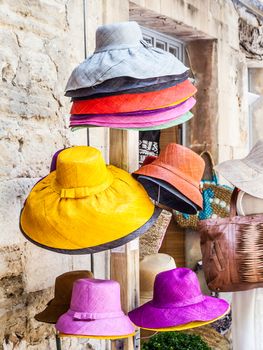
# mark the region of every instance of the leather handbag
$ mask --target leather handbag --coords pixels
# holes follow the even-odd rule
[[[240,216],[236,216],[236,201],[238,193],[238,189],[236,187],[231,196],[230,209],[230,216],[227,218],[223,218],[203,220],[198,223],[198,228],[200,233],[203,268],[207,284],[210,290],[220,292],[228,292],[241,291],[263,287],[263,214]]]

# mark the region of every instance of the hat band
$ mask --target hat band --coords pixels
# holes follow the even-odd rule
[[[60,196],[60,198],[83,198],[92,195],[97,194],[104,191],[109,187],[110,187],[114,179],[114,178],[111,172],[107,170],[107,176],[105,180],[100,184],[96,186],[77,187],[73,188],[61,188],[57,181],[55,180],[51,186],[55,192],[57,192]]]
[[[124,313],[122,311],[114,312],[97,313],[83,312],[77,312],[70,310],[69,309],[68,314],[71,316],[76,320],[93,320],[106,319],[122,317],[124,316]]]
[[[155,165],[154,162],[152,164],[156,166],[159,166],[171,172],[175,175],[176,175],[185,181],[189,183],[195,187],[199,189],[199,182],[195,181],[190,177],[188,175],[173,167],[168,164],[164,163],[158,159]]]
[[[157,303],[153,300],[152,303],[154,307],[159,308],[172,308],[183,307],[191,305],[196,304],[203,301],[205,298],[202,294],[195,297],[191,298],[190,298],[186,300],[181,302],[167,303],[161,303],[163,304]]]

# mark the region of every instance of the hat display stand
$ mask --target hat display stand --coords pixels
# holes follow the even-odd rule
[[[139,240],[137,237],[136,239],[118,248],[112,249],[109,254],[110,262],[110,278],[120,283],[121,289],[121,296],[122,308],[125,313],[139,305]],[[138,164],[138,160],[135,154],[130,154],[131,145],[138,143],[138,132],[114,129],[109,129],[110,140],[109,149],[109,159],[110,163],[127,171],[135,170]],[[111,342],[111,350],[140,350],[140,332],[138,328],[136,332],[135,336],[124,339],[106,340]],[[85,60],[87,57],[87,26],[86,22],[87,14],[86,1],[83,0],[84,40],[84,46]],[[56,350],[63,350],[61,344],[61,339],[66,336],[61,334],[61,338],[57,332],[56,335]],[[91,271],[94,275],[94,254],[90,254],[90,259]],[[87,128],[87,145],[90,146],[89,128]]]
[[[135,333],[133,332],[134,330],[134,326],[130,326],[130,330],[132,327],[132,334],[131,332],[127,333],[121,332],[123,321],[124,318],[126,318],[128,323],[131,324],[131,322],[128,318],[128,317],[123,315],[123,320],[121,317],[121,321],[122,323],[118,323],[114,324],[112,322],[108,322],[113,320],[111,319],[115,317],[120,317],[119,312],[115,312],[110,309],[110,307],[109,296],[104,298],[103,299],[104,294],[102,293],[95,293],[96,289],[94,286],[95,283],[98,287],[101,282],[101,290],[106,290],[104,282],[107,282],[108,284],[107,288],[110,288],[112,286],[109,284],[115,285],[113,284],[118,284],[119,286],[118,293],[119,297],[117,298],[119,304],[121,299],[121,305],[117,305],[119,310],[120,309],[126,314],[132,310],[134,311],[134,310],[138,309],[139,303],[139,249],[139,240],[140,239],[136,238],[131,241],[126,240],[118,244],[122,244],[124,245],[118,246],[117,244],[110,246],[108,245],[106,249],[109,249],[113,247],[118,247],[113,249],[112,249],[106,253],[108,258],[106,263],[108,268],[107,278],[108,277],[110,277],[110,280],[104,281],[106,280],[97,280],[98,281],[93,280],[77,279],[79,280],[75,281],[73,290],[72,295],[73,297],[74,293],[75,283],[80,285],[83,284],[89,284],[89,289],[87,289],[87,295],[86,299],[88,299],[90,305],[94,306],[91,311],[88,308],[88,312],[86,309],[80,308],[84,305],[81,304],[81,296],[85,294],[84,293],[85,289],[80,288],[75,290],[79,292],[75,294],[75,298],[71,297],[71,304],[70,308],[67,312],[60,316],[60,317],[57,322],[56,327],[59,331],[60,332],[56,332],[56,346],[57,350],[64,350],[62,346],[61,339],[65,337],[78,337],[86,339],[90,339],[91,338],[101,340],[111,341],[111,344],[110,349],[113,350],[139,350],[140,348],[140,324],[133,322],[137,325],[137,329]],[[184,195],[188,198],[188,197],[192,196],[191,201],[197,206],[201,207],[202,204],[201,201],[202,198],[200,193],[198,183],[199,185],[199,173],[201,173],[203,168],[203,166],[202,161],[200,164],[200,160],[196,154],[188,149],[179,145],[174,144],[170,144],[169,147],[171,147],[176,150],[175,151],[179,149],[178,153],[180,157],[181,155],[180,151],[182,147],[183,156],[186,152],[186,155],[185,160],[187,164],[185,164],[186,170],[185,174],[184,172],[185,168],[181,169],[178,165],[179,164],[170,164],[170,159],[174,158],[170,155],[168,163],[168,168],[165,167],[165,173],[169,183],[170,177],[175,177],[174,172],[170,170],[172,169],[173,171],[173,165],[179,168],[178,173],[179,171],[179,176],[177,172],[177,181],[174,185],[175,188],[179,187]],[[125,171],[131,173],[135,171],[137,167],[138,163],[138,152],[136,148],[134,145],[138,144],[138,132],[136,133],[133,132],[128,130],[120,129],[114,129],[110,128],[109,131],[109,163],[114,166],[120,168]],[[85,198],[88,197],[88,191],[90,188],[85,183],[83,187],[82,183],[78,186],[74,186],[71,182],[67,183],[67,186],[63,187],[63,181],[66,182],[67,176],[65,176],[67,173],[66,168],[60,167],[61,168],[58,167],[55,174],[55,172],[48,175],[50,177],[47,179],[52,179],[52,175],[54,178],[54,182],[52,182],[52,186],[54,185],[51,190],[55,193],[54,196],[60,196],[60,198],[66,198],[66,202],[69,198],[80,199],[83,207],[85,208],[86,202],[87,201],[89,201]],[[134,203],[135,203],[131,208],[131,212],[128,212],[131,218],[135,217],[137,221],[140,219],[140,214],[142,215],[147,211],[151,209],[154,210],[154,206],[150,200],[148,195],[146,193],[144,188],[140,185],[129,175],[132,180],[136,185],[136,186],[142,190],[138,190],[138,192],[142,191],[144,195],[144,197],[142,196],[141,204],[143,205],[137,207],[135,200]],[[79,214],[79,212],[78,211],[76,218],[79,219],[75,221],[73,220],[75,212],[72,208],[74,208],[73,207],[72,203],[68,201],[67,203],[71,205],[66,207],[70,207],[71,210],[70,215],[68,215],[69,220],[68,221],[69,223],[73,223],[74,230],[70,231],[69,227],[67,225],[66,229],[67,233],[70,232],[76,241],[80,240],[79,236],[75,235],[74,236],[77,225],[78,221],[88,221],[90,226],[92,226],[92,232],[95,232],[95,227],[91,225],[94,222],[87,216],[89,215],[84,215],[86,220],[82,220],[82,218]],[[126,233],[125,231],[125,227],[124,223],[122,226],[120,218],[121,216],[120,214],[121,210],[117,210],[119,208],[115,209],[117,218],[116,222],[114,222],[114,219],[112,215],[109,215],[109,212],[108,207],[105,211],[109,217],[107,229],[107,232],[111,232],[110,228],[110,224],[114,227],[113,231],[121,231],[122,234]],[[173,66],[174,66],[171,61],[168,65],[169,59],[165,57],[170,55],[171,58],[170,61],[177,60],[178,62],[178,70],[177,75],[180,76],[180,74],[184,73],[184,72],[189,69],[183,65],[182,62],[179,61],[175,57],[168,53],[163,53],[164,57],[163,57],[164,63],[166,59],[167,60],[167,65],[163,65],[169,70],[163,72],[163,75],[170,75],[173,71]],[[169,116],[170,120],[175,119],[175,117],[180,116],[179,112],[179,108],[180,109],[182,115],[183,112],[188,112],[190,108],[192,108],[195,103],[195,101],[192,97],[188,96],[185,102],[184,102],[180,105],[177,108],[176,112],[176,114],[174,109],[172,112],[172,108],[176,108],[175,107],[171,107],[172,114],[173,114],[173,118]],[[54,243],[58,246],[52,247],[48,238],[45,237],[49,235],[44,235],[44,236],[46,240],[44,245],[36,240],[39,244],[41,246],[47,249],[53,250],[57,249],[57,251],[61,253],[65,253],[67,250],[70,254],[74,254],[72,246],[67,246],[63,247],[58,244],[57,245],[57,242]],[[84,44],[85,60],[87,57],[87,30],[86,26],[87,10],[86,5],[87,7],[87,1],[83,0],[83,9],[84,37]],[[86,172],[84,172],[89,178],[92,177],[96,177],[97,173],[99,172],[101,168],[100,167],[96,167],[91,170],[91,166]],[[103,55],[107,54],[107,52],[111,46],[108,47],[105,43],[105,46],[106,45],[103,50],[100,46],[99,49],[101,50],[98,50],[97,44],[96,47],[95,53],[93,56],[93,61],[91,62],[94,62],[94,56],[97,57],[101,57],[95,55],[96,54],[99,53],[104,57]],[[116,67],[109,74],[113,74],[113,78],[116,74],[117,79],[118,78],[120,73],[119,74],[118,69],[121,70],[122,75],[126,72],[124,68],[126,67],[122,66],[116,68],[117,64],[116,64],[111,67]],[[190,159],[194,157],[194,162],[193,162],[196,169],[197,177],[192,179],[191,176],[190,176],[193,172],[190,168],[190,170],[187,168],[189,168],[190,160]],[[134,74],[140,73],[140,71],[143,71],[138,63],[140,63],[140,62],[139,58],[134,64],[133,60],[131,63],[125,65],[129,68],[129,69],[133,67],[133,65],[138,68],[139,72],[136,72],[136,68]],[[158,61],[152,60],[153,66],[149,71],[148,73],[146,69],[146,74],[150,74],[150,78],[154,73],[154,66],[155,62],[158,66],[160,66],[161,58],[162,56],[158,57]],[[83,174],[82,168],[80,172],[76,171],[79,169],[76,165],[76,168],[72,167],[70,172],[68,173],[74,174],[77,179],[82,177],[77,175],[81,174]],[[160,199],[160,184],[159,182],[157,183],[158,187],[158,194],[157,198],[153,198],[156,204],[161,205],[159,204],[163,204],[161,200]],[[96,280],[96,273],[94,274],[94,254],[90,254],[90,258],[91,272],[95,275],[94,276]],[[139,50],[145,51],[145,56],[147,52],[147,51],[145,47],[143,46],[148,46],[140,41],[140,44],[137,49],[139,53],[140,52]],[[103,25],[100,30],[96,32],[96,36],[101,35],[103,35],[106,40],[105,42],[108,40],[107,37],[104,32]],[[55,237],[60,236],[64,237],[63,236],[62,232],[63,234],[64,225],[62,230],[57,224],[56,229],[57,230],[53,230],[59,233],[59,235],[54,235]],[[101,325],[101,320],[105,321],[105,318],[108,323],[108,326],[110,323],[110,330],[109,330],[105,328],[105,330]],[[102,215],[103,220],[100,221],[100,217],[101,216],[97,215],[94,220],[95,220],[97,224],[98,222],[102,222],[106,225],[107,224],[106,220]],[[68,154],[65,156],[65,160],[66,158],[65,164],[70,161],[70,157],[67,155],[71,153],[71,150],[67,150],[63,152]],[[133,188],[134,187],[130,186],[130,193],[128,193],[131,197],[136,196],[136,191],[134,190],[133,192]],[[46,221],[49,223],[50,227],[52,226],[51,221],[51,215],[47,216],[47,210],[44,211],[45,215],[48,219]],[[74,81],[74,77],[75,72],[71,78],[70,77],[69,81],[73,88],[76,81],[77,83],[77,78],[75,82]],[[102,76],[96,78],[96,75],[94,75],[93,80],[95,81],[94,85],[99,84],[99,81]],[[99,231],[97,236],[101,239],[100,235],[102,238],[106,239],[103,235],[104,235],[104,231],[100,230],[97,231]],[[89,128],[87,128],[87,146],[90,146]],[[147,111],[149,114],[147,121],[152,118],[153,114],[158,112],[152,111]],[[83,161],[81,163],[78,158],[78,160],[81,165],[86,164],[83,160],[89,159],[89,157],[85,154],[83,159],[79,158]],[[104,213],[103,208],[102,202],[101,202],[97,199],[96,199],[99,204],[100,212]],[[128,207],[130,202],[128,197],[125,197],[125,206]],[[66,328],[66,326],[63,330],[62,324],[63,325],[69,326],[69,322],[72,326],[72,332],[68,330],[71,328]],[[140,115],[140,111],[137,107],[134,113],[135,113],[136,117]],[[161,168],[162,171],[162,164],[159,164],[157,168],[158,174],[159,174]],[[54,176],[60,173],[63,175],[60,179],[62,181],[59,181],[59,178]],[[96,310],[95,306],[100,303],[103,307]],[[193,205],[188,203],[191,208],[195,213],[197,209],[194,205],[194,209],[192,209]],[[22,220],[24,224],[23,218],[26,217],[26,211],[21,215],[22,219]],[[85,327],[88,325],[91,327],[89,329],[85,328],[83,328],[79,327],[84,325],[85,323]],[[162,329],[167,327],[167,325],[163,327],[158,327],[159,332],[160,331],[164,331]],[[114,204],[114,201],[109,202],[111,207],[115,208]],[[81,228],[77,231],[80,232],[85,231],[82,226],[78,226]],[[128,226],[129,220],[128,220],[126,216],[125,221],[125,223],[128,228]],[[117,238],[116,240],[110,239],[110,241],[105,243],[111,243],[117,241]],[[111,295],[118,295],[114,292],[114,288],[113,290],[109,289],[111,291]],[[93,241],[96,241],[96,233],[91,236],[93,237]],[[139,31],[140,31],[138,24],[134,22],[133,23],[133,27],[135,23],[135,27],[137,26]],[[152,165],[148,165],[148,167],[155,167],[155,163],[154,161]],[[32,203],[28,199],[27,203],[27,207]],[[91,252],[96,252],[96,250],[90,250],[85,252],[88,253]],[[140,79],[140,75],[135,75],[134,78],[136,78]],[[95,62],[95,66],[101,68],[99,64]],[[196,89],[192,85],[193,90],[191,94],[195,92]],[[50,202],[52,209],[54,206],[54,202]],[[63,218],[63,216],[60,211],[58,216]],[[41,237],[42,237],[39,230],[38,231],[34,228],[33,231],[36,231],[39,233]],[[113,41],[113,49],[116,50],[116,44],[114,47],[114,40]],[[119,63],[120,63],[126,60],[121,60],[118,57]],[[87,250],[90,246],[92,249],[93,245],[87,245]],[[80,248],[77,253],[78,254],[86,253],[84,252],[80,253]],[[125,51],[119,53],[119,54],[121,58],[121,54],[125,53]],[[163,176],[164,175],[160,175],[160,180],[162,180]],[[78,194],[75,198],[75,189]],[[123,191],[121,192],[126,194],[126,190],[121,190]],[[169,106],[171,101],[170,102],[168,100],[169,104],[166,108],[170,108]],[[58,162],[59,161],[61,160],[59,159],[64,157],[62,156],[58,158]],[[97,196],[97,192],[93,192],[95,193],[91,193],[91,195],[96,194]],[[121,49],[126,49],[128,48],[123,46]],[[106,113],[104,116],[105,120],[107,119]],[[146,123],[143,120],[141,126]],[[112,123],[110,127],[114,127],[114,123]],[[189,175],[187,172],[188,170],[192,173]],[[91,207],[94,203],[88,203]],[[178,102],[182,102],[183,100],[178,99]],[[117,34],[119,35],[124,34],[120,31],[121,32]],[[117,195],[113,194],[115,195],[109,196],[111,198]],[[200,295],[197,295],[199,301],[200,298]],[[100,188],[100,193],[104,191]],[[66,193],[70,193],[69,197],[68,195],[67,197]],[[132,38],[130,35],[129,37],[132,42]],[[133,43],[128,42],[129,46]],[[65,225],[66,220],[62,221]],[[181,324],[180,322],[179,325],[183,324],[184,318]],[[85,62],[84,66],[80,65],[80,66],[85,68]],[[188,81],[184,84],[190,84]],[[124,116],[121,117],[125,119],[126,116],[122,115]],[[143,202],[143,198],[148,199],[144,201]],[[160,213],[160,209],[158,209],[157,212]],[[186,319],[190,322],[192,320],[190,319]],[[157,213],[154,218],[158,217]],[[92,322],[85,322],[88,321],[94,321],[94,323]],[[125,28],[127,24],[124,24],[124,28]],[[86,147],[78,147],[82,149]],[[162,159],[160,156],[160,161],[161,163]],[[112,179],[114,179],[113,175],[111,175]],[[118,326],[118,330],[114,329]],[[61,172],[59,172],[59,169],[62,169]],[[90,231],[87,231],[87,237],[89,232]],[[159,69],[159,74],[161,74],[161,72]],[[189,153],[190,151],[191,155],[189,157]],[[96,168],[97,172],[93,170]],[[96,189],[97,191],[97,186],[94,186]],[[100,53],[105,51],[106,53]],[[116,56],[115,58],[116,60],[118,58]],[[164,110],[163,113],[167,113]],[[145,121],[147,117],[145,115]],[[174,191],[172,195],[175,195]],[[37,225],[37,223],[35,227],[39,227]],[[123,244],[125,242],[129,242],[125,244]],[[93,300],[91,297],[93,294]],[[104,315],[108,315],[108,319],[106,316]],[[77,72],[78,70],[80,68],[77,68]],[[76,182],[79,184],[78,180]],[[82,193],[86,194],[84,195],[84,197]],[[179,196],[182,200],[181,196],[177,195]],[[183,108],[182,111],[180,108]],[[147,213],[144,215],[147,216]],[[76,72],[76,70],[72,71]],[[84,71],[80,70],[80,72]],[[93,147],[89,147],[90,149]],[[169,149],[167,152],[169,153]],[[92,158],[96,158],[95,156]],[[28,236],[27,238],[30,240]],[[178,307],[180,306],[178,303]],[[76,158],[73,159],[77,159],[77,156]],[[122,180],[121,176],[120,179]],[[120,188],[122,189],[121,185]],[[106,70],[109,71],[109,69]],[[92,79],[89,80],[92,81]],[[158,111],[158,109],[155,110]],[[129,111],[126,112],[129,113]],[[130,112],[133,113],[133,111]],[[125,122],[122,123],[125,124]],[[61,163],[63,163],[62,160]],[[186,198],[185,201],[187,201]],[[77,148],[76,146],[75,149]],[[108,186],[107,189],[109,188]],[[45,208],[46,209],[46,205]],[[104,329],[104,333],[103,332]],[[118,41],[117,39],[115,38]]]

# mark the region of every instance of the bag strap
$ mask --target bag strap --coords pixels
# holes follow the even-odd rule
[[[230,217],[233,217],[237,215],[237,210],[236,206],[238,194],[239,193],[239,189],[236,187],[235,187],[232,193],[230,203]]]
[[[205,154],[210,164],[211,170],[211,180],[215,182],[215,184],[218,184],[218,179],[216,173],[214,169],[215,164],[214,161],[212,154],[207,150],[205,150],[200,153],[200,156],[205,160],[204,156]],[[207,167],[208,166],[206,162],[206,165],[204,173],[205,175]],[[203,178],[204,182],[205,181],[207,180]]]

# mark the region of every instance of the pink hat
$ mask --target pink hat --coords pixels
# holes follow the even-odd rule
[[[199,282],[195,273],[191,270],[187,268],[178,268],[162,272],[157,275],[154,284],[154,290],[153,299],[132,311],[128,314],[132,322],[137,326],[144,328],[156,329],[179,326],[192,322],[201,321],[211,321],[225,314],[229,307],[228,302],[222,299],[203,295],[201,292]]]
[[[74,282],[71,300],[70,309],[60,317],[56,325],[56,329],[60,332],[66,334],[75,335],[105,337],[113,337],[120,336],[125,337],[132,336],[135,330],[134,327],[127,316],[122,312],[120,301],[120,286],[118,282],[111,280],[89,279],[80,279]]]
[[[90,125],[110,127],[124,127],[128,128],[133,127],[145,127],[159,125],[164,123],[175,119],[181,116],[187,112],[196,104],[196,100],[192,97],[187,100],[179,105],[165,109],[162,111],[147,111],[143,113],[136,112],[128,113],[97,115],[72,115],[70,118],[70,126],[86,125]]]

